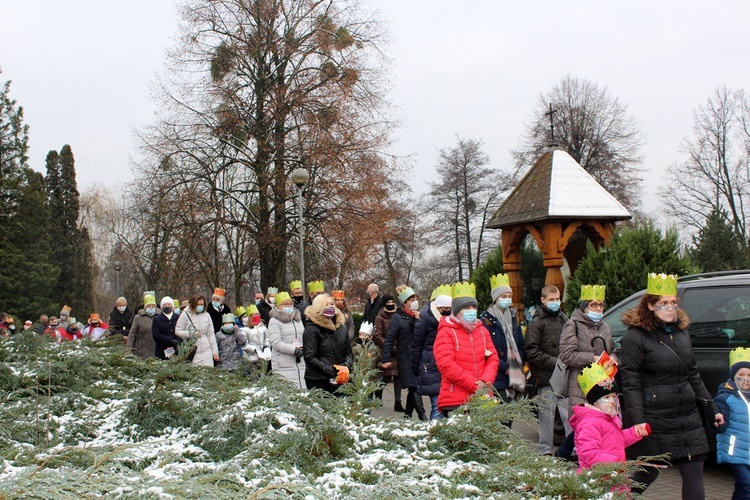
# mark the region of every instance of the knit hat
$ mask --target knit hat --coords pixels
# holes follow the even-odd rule
[[[390,301],[391,301],[395,302],[395,298],[392,295],[388,294],[384,294],[382,297],[382,303],[384,307]]]
[[[470,306],[478,307],[478,303],[475,297],[475,286],[473,283],[464,282],[460,283],[457,283],[452,286],[452,299],[451,306],[453,315],[457,315],[462,310]]]
[[[167,304],[172,304],[174,308],[174,303],[175,301],[171,298],[172,297],[166,296],[164,297],[163,297],[160,303],[160,307],[163,308]]]
[[[733,380],[740,368],[750,368],[750,348],[740,347],[732,350],[729,355],[730,373],[730,379]]]
[[[509,281],[509,276],[506,274],[497,274],[490,278],[491,291],[491,295],[493,302],[497,300],[501,295],[505,293],[512,292]]]
[[[447,307],[451,307],[452,305],[452,297],[449,295],[438,295],[433,302],[435,307],[440,308]]]
[[[602,397],[612,393],[617,393],[618,389],[617,385],[600,364],[594,363],[585,367],[577,377],[578,383],[588,403],[592,405]]]

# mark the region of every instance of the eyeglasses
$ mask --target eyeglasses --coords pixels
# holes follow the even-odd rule
[[[679,305],[675,304],[665,304],[661,305],[656,305],[654,306],[656,310],[660,311],[669,310],[675,310],[679,309]]]
[[[605,307],[605,303],[603,302],[589,302],[588,306],[586,306],[590,309],[598,309],[603,310]]]

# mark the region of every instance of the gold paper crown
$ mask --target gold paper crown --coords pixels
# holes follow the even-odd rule
[[[178,309],[180,306],[180,301],[177,299],[173,299],[173,305],[174,309]]]
[[[605,295],[606,285],[582,285],[581,289],[580,300],[586,300],[593,301],[591,300],[605,301]]]
[[[585,367],[577,377],[578,383],[585,397],[593,387],[598,385],[608,389],[613,388],[614,381],[610,378],[602,366],[597,363],[593,363]]]
[[[344,290],[334,290],[332,294],[332,297],[334,300],[339,299],[343,299],[345,298],[345,294]]]
[[[277,293],[275,300],[275,304],[282,304],[284,301],[291,300],[291,297],[288,292],[284,291]]]
[[[143,295],[144,300],[146,296],[156,296],[155,291],[145,291],[143,294]]]
[[[290,282],[289,287],[290,285],[290,290],[293,291],[296,289],[302,289],[302,282],[299,280],[294,280]]]
[[[152,295],[148,295],[144,296],[144,306],[146,305],[153,304],[155,305],[156,304],[156,300],[154,296]]]
[[[452,300],[460,297],[470,297],[475,298],[476,292],[476,288],[474,283],[466,282],[454,283],[451,290],[452,292]]]
[[[226,290],[221,288],[215,288],[213,292],[214,295],[218,295],[219,296],[224,297],[226,293]]]
[[[677,275],[668,275],[663,273],[659,274],[653,273],[648,274],[647,294],[663,296],[664,295],[670,295],[677,296]]]
[[[63,312],[64,312],[69,315],[71,311],[72,310],[70,306],[66,305],[64,305],[61,310]]]
[[[750,362],[750,348],[743,347],[739,347],[730,351],[729,358],[729,363],[730,367],[736,363],[744,361],[745,362]]]
[[[237,306],[234,312],[235,316],[236,316],[239,318],[240,318],[246,314],[246,310],[244,307],[240,305],[241,306]]]
[[[321,280],[320,280],[312,282],[308,282],[307,286],[309,292],[315,294],[313,293],[325,292],[325,286],[323,281]]]
[[[430,300],[434,300],[437,296],[444,295],[451,296],[452,292],[451,287],[450,285],[444,284],[445,285],[441,285],[434,289],[431,295]]]
[[[510,286],[510,282],[508,274],[500,273],[490,277],[490,282],[491,290],[502,286]]]
[[[251,316],[251,315],[255,314],[259,314],[259,312],[257,306],[254,304],[249,304],[246,309],[246,313]]]

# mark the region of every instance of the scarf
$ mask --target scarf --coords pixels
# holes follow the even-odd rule
[[[526,384],[526,378],[523,372],[523,365],[520,354],[513,333],[513,323],[512,316],[509,309],[502,310],[494,302],[487,311],[500,321],[505,337],[507,348],[507,355],[509,382],[508,396],[515,397],[515,391],[524,391]]]

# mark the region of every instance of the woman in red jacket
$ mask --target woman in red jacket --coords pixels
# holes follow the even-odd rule
[[[438,408],[446,416],[452,411],[466,403],[470,396],[480,389],[491,392],[499,366],[499,358],[489,333],[477,318],[477,302],[475,298],[475,285],[470,283],[458,283],[453,286],[452,315],[441,318],[433,350],[437,366],[442,376],[441,386],[438,398]]]

